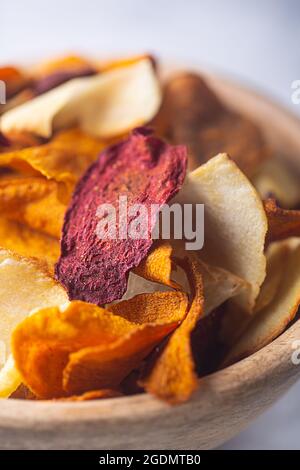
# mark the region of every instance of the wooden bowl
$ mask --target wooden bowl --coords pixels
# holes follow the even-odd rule
[[[300,366],[295,366],[291,360],[293,342],[300,339],[300,321],[297,322],[269,345],[250,357],[226,369],[202,379],[199,389],[191,401],[181,406],[171,407],[146,394],[129,397],[77,403],[63,402],[59,403],[42,401],[1,400],[0,413],[0,449],[205,449],[210,449],[220,445],[231,438],[243,429],[255,418],[278,399],[300,376]],[[300,168],[300,130],[300,121],[288,112],[264,98],[231,82],[210,76],[209,82],[230,106],[243,112],[259,123],[274,146]]]

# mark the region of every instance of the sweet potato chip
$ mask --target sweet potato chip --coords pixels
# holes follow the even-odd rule
[[[252,310],[261,285],[265,277],[266,263],[264,252],[265,237],[267,230],[267,218],[261,201],[253,186],[227,155],[221,154],[187,175],[183,188],[175,199],[181,203],[203,203],[205,207],[205,242],[204,247],[201,251],[201,258],[209,264],[223,268],[249,283],[249,289],[234,298],[244,310],[248,311]]]
[[[285,257],[285,261],[281,268],[283,272],[280,284],[275,296],[271,302],[255,316],[241,337],[234,346],[226,358],[223,365],[228,365],[254,353],[269,343],[281,334],[296,315],[300,302],[300,247],[298,242],[289,246],[289,255]]]
[[[173,147],[150,135],[148,130],[139,129],[134,131],[128,139],[104,151],[86,173],[77,186],[65,218],[62,237],[61,256],[56,268],[57,277],[67,289],[71,299],[79,299],[101,305],[121,298],[126,291],[128,271],[140,264],[152,245],[151,233],[160,207],[176,194],[182,184],[185,174],[187,156],[185,147]],[[105,227],[109,227],[106,214],[98,211],[108,204],[113,207],[117,218],[114,225],[115,234],[105,231]],[[143,213],[143,228],[138,229],[135,237],[131,236],[131,229],[137,222],[139,214],[130,214],[129,209],[135,206],[146,208],[147,214]],[[119,231],[124,229],[124,225],[119,220],[120,195],[127,198],[125,211],[129,222],[124,236],[119,235]],[[103,228],[99,234],[99,225]]]
[[[183,297],[176,296],[177,301],[175,310],[169,314],[168,323],[160,323],[160,315],[164,315],[168,305],[158,302],[149,295],[148,299],[157,315],[153,322],[140,325],[129,321],[102,308],[83,302],[72,302],[64,308],[56,307],[42,310],[29,317],[17,326],[12,337],[12,348],[17,367],[22,376],[24,383],[38,396],[44,398],[53,398],[86,391],[105,388],[115,388],[140,362],[158,343],[176,327],[185,314]]]
[[[52,270],[60,255],[60,245],[58,239],[32,229],[22,224],[1,217],[0,222],[0,246],[8,250],[10,250],[20,255],[28,257],[34,257],[47,262]]]
[[[171,257],[173,249],[171,244],[168,242],[160,242],[155,244],[154,248],[150,251],[146,258],[134,269],[134,273],[150,281],[160,283],[176,289],[179,288],[178,284],[171,279],[172,271],[172,261]]]
[[[36,79],[44,78],[52,74],[57,73],[68,71],[77,71],[78,69],[89,68],[94,66],[93,62],[83,57],[76,55],[67,55],[44,61],[35,66],[33,70],[33,74]]]
[[[260,164],[270,155],[259,128],[248,119],[227,109],[202,78],[198,74],[186,73],[174,77],[167,84],[165,88],[163,104],[156,123],[159,129],[162,129],[163,134],[170,138],[171,142],[184,144],[188,145],[191,155],[189,162],[190,169],[194,169],[220,152],[225,152],[229,154],[246,175],[251,175],[256,172]]]
[[[221,325],[224,312],[224,306],[220,306],[209,314],[201,318],[198,323],[191,336],[193,355],[196,366],[197,374],[201,377],[209,374],[215,371],[217,368],[224,352],[224,347],[221,341],[220,334]]]
[[[22,173],[36,174],[37,172],[49,179],[53,179],[59,182],[75,184],[89,166],[97,157],[99,153],[105,146],[103,142],[86,134],[78,129],[74,128],[59,133],[47,144],[26,148],[22,150],[12,152],[2,153],[0,159],[0,167],[8,167],[22,171]]]
[[[150,323],[162,324],[169,323],[174,316],[174,312],[179,312],[178,320],[183,319],[187,308],[187,296],[181,292],[155,292],[150,294],[140,294],[128,300],[125,300],[109,306],[109,310],[113,313],[122,317],[131,322],[139,324]]]
[[[80,395],[73,395],[73,396],[56,399],[56,401],[73,402],[78,402],[94,400],[103,399],[114,398],[122,396],[122,393],[116,390],[108,389],[104,389],[102,390],[97,390],[86,392]]]
[[[2,366],[4,365],[0,372],[0,397],[6,397],[16,389],[20,383],[20,377],[15,368],[13,360],[9,355],[10,351],[10,339],[12,331],[19,322],[30,314],[35,308],[40,308],[67,302],[67,296],[64,290],[50,275],[45,265],[35,260],[22,257],[12,252],[2,249],[0,252],[0,308],[1,312],[0,319],[0,338],[4,353]]]
[[[198,259],[196,255],[191,255],[185,261],[185,268],[193,290],[193,298],[187,316],[170,338],[165,347],[154,363],[153,367],[147,372],[141,383],[147,391],[168,402],[174,404],[186,401],[196,389],[198,385],[198,380],[196,372],[191,343],[191,335],[203,313],[204,304],[202,280],[199,268]]]
[[[300,236],[300,211],[296,210],[289,210],[278,207],[274,199],[270,198],[264,202],[264,206],[268,220],[268,225],[267,242],[270,242],[280,240],[291,237],[296,237]]]
[[[130,66],[117,68],[92,77],[78,78],[61,85],[26,103],[3,114],[0,120],[0,129],[4,134],[14,130],[28,131],[46,138],[50,137],[53,130],[72,125],[76,122],[86,132],[102,138],[108,138],[123,134],[135,127],[150,121],[156,113],[160,105],[161,95],[159,84],[150,60],[144,59]]]
[[[6,92],[7,98],[9,98],[25,87],[28,82],[28,78],[18,69],[14,67],[8,66],[6,67],[0,67],[0,80],[5,82],[6,86]]]

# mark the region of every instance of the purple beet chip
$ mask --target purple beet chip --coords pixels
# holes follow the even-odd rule
[[[133,131],[129,138],[103,151],[78,183],[66,214],[63,228],[61,246],[61,256],[56,266],[56,277],[66,288],[71,300],[77,299],[100,305],[122,298],[126,290],[129,271],[140,264],[147,254],[152,244],[151,234],[160,208],[176,194],[182,185],[186,173],[187,151],[185,146],[172,146],[153,136],[151,130],[140,128]]]

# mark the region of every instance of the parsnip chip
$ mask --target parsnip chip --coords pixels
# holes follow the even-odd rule
[[[160,322],[160,315],[164,314],[168,306],[149,295],[148,300],[153,303],[152,307],[157,316],[155,321],[141,325],[129,321],[104,309],[91,304],[78,301],[69,303],[65,308],[56,307],[42,310],[31,316],[18,325],[12,336],[12,348],[17,367],[22,376],[24,383],[38,396],[42,398],[54,398],[102,388],[115,388],[165,336],[175,329],[185,314],[185,306],[184,296],[179,298],[176,294],[177,302],[166,323]]]
[[[21,150],[12,152],[2,153],[0,157],[0,167],[9,167],[15,169],[20,170],[24,173],[39,173],[48,179],[52,179],[61,182],[73,184],[79,179],[88,167],[97,157],[100,151],[105,147],[105,143],[84,133],[77,128],[59,132],[49,143],[35,147],[31,147]]]
[[[183,188],[174,200],[181,203],[203,203],[205,208],[205,238],[204,248],[201,252],[201,256],[206,263],[226,269],[240,278],[245,280],[249,285],[249,290],[234,298],[244,310],[248,311],[252,310],[261,285],[265,277],[266,263],[264,252],[264,246],[267,229],[267,220],[263,205],[256,191],[246,177],[229,158],[226,154],[220,154],[187,175]]]
[[[261,288],[254,307],[253,315],[257,315],[262,310],[268,306],[274,298],[281,283],[284,272],[283,268],[290,249],[297,243],[297,239],[290,239],[270,244],[266,251],[267,266],[266,269],[266,276]],[[253,316],[241,311],[239,307],[231,303],[227,305],[222,316],[222,320],[220,330],[220,335],[224,344],[228,348],[232,347],[247,328],[251,321]]]
[[[280,240],[291,237],[296,237],[300,236],[300,211],[296,210],[289,210],[278,207],[274,199],[270,198],[264,202],[264,206],[266,213],[268,221],[268,226],[267,241],[270,242]]]
[[[226,357],[223,365],[228,365],[252,354],[262,348],[280,335],[294,318],[300,304],[300,247],[299,242],[294,245],[289,246],[289,253],[285,257],[285,261],[281,268],[283,272],[280,284],[275,296],[271,302],[255,316],[243,334]]]
[[[182,243],[176,243],[174,246],[174,256],[182,261],[184,258],[189,257],[196,258],[198,270],[202,277],[204,296],[204,316],[206,316],[229,299],[234,297],[247,290],[248,286],[247,282],[224,269],[210,265],[202,261],[197,252],[189,251],[185,251]],[[185,273],[181,266],[177,264],[175,272],[173,272],[173,277],[184,292],[190,293],[190,285]]]
[[[144,59],[130,66],[114,69],[92,77],[74,79],[2,115],[0,122],[0,127],[4,134],[13,130],[28,131],[44,137],[50,137],[54,129],[72,125],[77,122],[82,129],[89,133],[103,138],[107,138],[122,134],[151,120],[156,113],[160,105],[161,97],[160,87],[150,59]]]
[[[20,385],[20,377],[14,366],[13,358],[9,356],[10,350],[10,339],[12,331],[19,322],[29,315],[32,310],[58,304],[68,302],[67,295],[63,288],[52,278],[43,264],[35,260],[24,258],[12,252],[2,249],[0,253],[0,334],[3,356],[2,366],[4,365],[0,372],[0,397],[7,397]]]
[[[58,239],[37,231],[17,222],[8,220],[1,216],[0,223],[0,246],[8,250],[11,250],[22,256],[33,257],[46,261],[51,269],[52,269],[59,257],[60,251],[60,245]]]
[[[253,184],[257,189],[262,199],[267,199],[271,196],[275,198],[279,202],[280,206],[289,209],[296,207],[300,202],[300,196],[299,177],[288,165],[288,163],[274,157],[274,158],[267,160],[259,170],[253,179]]]
[[[174,404],[186,401],[196,389],[198,386],[198,380],[196,372],[191,343],[191,335],[203,313],[204,304],[202,280],[199,268],[197,256],[191,256],[185,260],[185,268],[193,290],[193,298],[187,315],[183,322],[173,334],[150,370],[142,380],[141,383],[147,391],[168,402]]]
[[[285,264],[287,257],[292,246],[293,240],[285,240],[273,243],[267,248],[266,253],[267,262],[266,277],[261,287],[260,292],[257,298],[254,311],[255,315],[271,303],[275,296],[279,288],[282,281],[284,270],[283,268]]]

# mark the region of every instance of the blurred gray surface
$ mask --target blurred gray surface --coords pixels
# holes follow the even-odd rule
[[[77,51],[102,56],[113,54],[132,54],[146,51],[154,53],[165,59],[180,61],[215,69],[246,82],[272,96],[296,113],[300,113],[300,105],[293,105],[291,101],[291,82],[300,78],[300,0],[253,0],[249,2],[242,0],[67,0],[44,2],[37,0],[0,0],[0,62],[29,61],[54,54]],[[275,406],[245,431],[223,447],[227,449],[300,449],[300,415],[299,402],[300,382]]]

